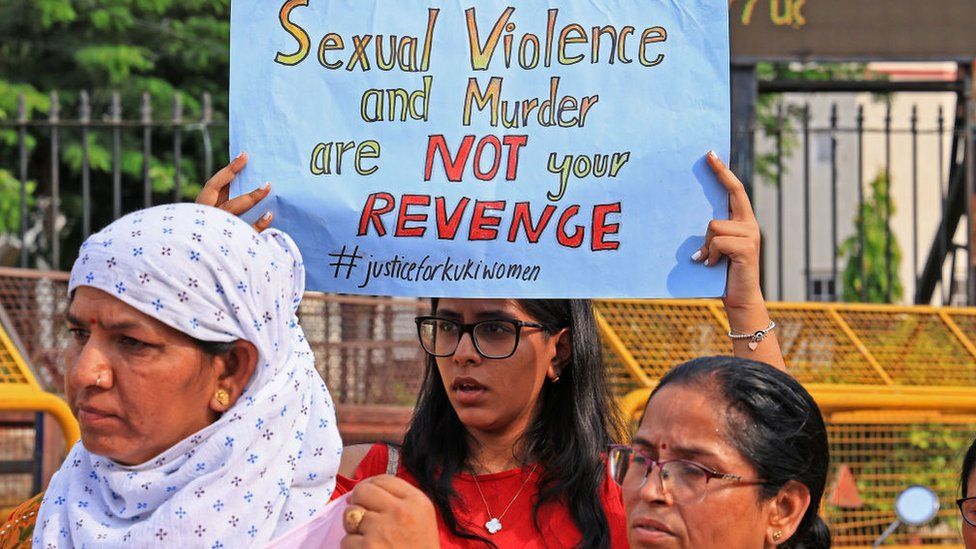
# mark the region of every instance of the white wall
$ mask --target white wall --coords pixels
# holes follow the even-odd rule
[[[905,289],[901,302],[912,303],[915,290],[915,277],[912,264],[912,140],[909,132],[913,104],[918,107],[918,271],[923,264],[932,244],[941,215],[939,168],[948,177],[948,159],[956,95],[949,93],[898,93],[890,95],[892,124],[890,173],[895,213],[890,224],[903,256],[898,273]],[[784,265],[782,294],[777,283],[778,267],[776,193],[775,183],[755,179],[754,204],[764,235],[765,290],[768,299],[791,301],[805,300],[804,252],[803,147],[802,124],[794,119],[796,145],[790,157],[784,158],[785,174],[783,179]],[[831,104],[837,104],[840,129],[852,130],[856,126],[857,106],[864,105],[864,150],[862,175],[865,197],[870,191],[870,181],[885,168],[885,137],[883,131],[886,107],[884,99],[870,94],[835,93],[831,94],[783,94],[783,104],[810,105],[811,129],[829,128]],[[810,132],[810,159],[811,272],[828,273],[831,268],[831,228],[830,141],[828,132]],[[839,242],[856,233],[854,218],[857,207],[857,134],[852,131],[837,132],[837,209]],[[943,159],[938,159],[937,115],[939,106],[943,108],[946,133],[943,137]],[[775,140],[758,134],[756,140],[757,152],[775,152]],[[965,230],[959,230],[955,240],[965,244]],[[842,257],[838,266],[838,277],[841,281],[845,262]],[[934,303],[941,303],[941,289],[937,288]]]

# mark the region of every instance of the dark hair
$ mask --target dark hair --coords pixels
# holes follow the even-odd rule
[[[969,480],[973,471],[976,466],[976,438],[970,445],[964,457],[962,467],[960,478],[961,490],[961,497],[964,498],[972,496],[967,493],[967,489]]]
[[[828,549],[831,544],[830,532],[818,513],[825,486],[829,464],[829,451],[826,429],[820,410],[810,394],[791,376],[767,364],[741,358],[716,356],[694,359],[672,369],[660,381],[650,398],[669,385],[700,385],[717,392],[727,405],[727,439],[752,465],[764,481],[760,495],[765,500],[774,497],[787,482],[796,481],[806,486],[810,494],[810,503],[794,535],[779,546],[791,549]]]
[[[209,341],[205,341],[190,337],[193,343],[203,352],[212,356],[218,356],[226,353],[232,350],[236,341],[225,342]]]
[[[582,535],[581,547],[610,547],[610,533],[608,521],[601,504],[600,489],[606,477],[602,454],[609,443],[620,440],[624,430],[607,381],[592,305],[589,300],[517,300],[520,307],[536,321],[544,325],[550,333],[568,327],[572,342],[570,359],[562,371],[559,383],[545,383],[539,397],[540,411],[536,420],[522,436],[528,455],[537,460],[540,468],[539,494],[534,507],[534,525],[539,529],[538,514],[543,504],[556,501],[564,502]],[[452,487],[453,479],[463,468],[469,455],[464,427],[450,403],[434,360],[429,355],[414,414],[403,441],[403,465],[417,480],[422,490],[432,499],[453,535],[493,546],[492,542],[460,526],[452,508],[452,501],[458,497]]]

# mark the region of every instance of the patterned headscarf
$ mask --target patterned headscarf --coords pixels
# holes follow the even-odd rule
[[[82,285],[96,288],[198,340],[220,342],[243,339],[255,345],[259,353],[256,370],[238,401],[212,424],[145,463],[129,467],[88,451],[81,442],[75,444],[45,494],[35,529],[34,547],[102,547],[107,546],[236,548],[262,544],[303,521],[327,504],[334,487],[341,449],[331,396],[314,366],[312,353],[295,314],[304,290],[304,269],[300,253],[291,238],[276,229],[259,234],[243,221],[220,210],[191,203],[153,207],[127,215],[87,239],[71,272],[69,292]]]

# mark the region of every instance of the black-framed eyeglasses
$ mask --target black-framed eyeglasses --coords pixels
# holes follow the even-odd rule
[[[522,328],[535,328],[547,330],[547,327],[539,323],[508,319],[490,319],[472,323],[463,323],[453,320],[432,316],[418,316],[416,320],[419,340],[426,353],[439,358],[452,356],[456,351],[462,336],[470,332],[475,349],[482,357],[492,359],[504,359],[513,355],[518,346]]]
[[[655,460],[646,452],[641,449],[626,445],[610,445],[607,463],[609,474],[618,485],[630,485],[642,488],[653,469],[657,469],[658,477],[663,493],[672,503],[683,504],[694,504],[702,501],[707,493],[708,482],[713,479],[718,479],[743,484],[765,484],[764,480],[746,478],[735,474],[721,473],[696,462],[682,459],[666,460]]]
[[[962,498],[956,500],[956,504],[959,509],[963,519],[971,526],[976,527],[976,496],[972,497]]]

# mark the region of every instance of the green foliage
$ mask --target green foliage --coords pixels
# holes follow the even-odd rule
[[[839,80],[861,80],[878,77],[867,73],[865,64],[853,63],[823,63],[819,64],[789,63],[758,63],[757,68],[757,76],[761,81],[784,80],[816,81]],[[778,130],[782,132],[783,159],[790,157],[800,144],[799,128],[802,123],[803,109],[795,105],[785,105],[781,121],[779,118],[777,106],[782,102],[782,96],[778,94],[764,94],[759,96],[756,107],[756,125],[757,135],[764,135],[774,139]],[[756,153],[754,161],[755,174],[758,179],[770,184],[775,184],[778,170],[776,150],[766,153]]]
[[[111,85],[116,86],[128,79],[133,72],[143,72],[151,70],[155,65],[149,57],[151,54],[148,50],[121,45],[98,45],[80,48],[74,55],[75,60],[80,70],[90,73],[95,78],[106,78]]]
[[[865,65],[858,63],[761,63],[756,66],[759,80],[794,80],[817,81],[842,80],[860,80],[865,78]]]
[[[108,114],[112,92],[119,91],[124,120],[140,119],[143,94],[149,93],[154,120],[167,120],[172,116],[175,97],[180,95],[183,120],[192,121],[201,118],[203,93],[211,93],[214,120],[221,121],[226,113],[229,64],[229,0],[3,0],[0,9],[0,120],[17,119],[19,98],[22,94],[29,119],[44,119],[51,110],[50,92],[59,92],[61,118],[78,118],[80,91],[87,91],[91,99],[91,120],[98,121]],[[80,241],[80,176],[83,154],[80,131],[69,129],[60,131],[62,207],[68,219],[63,250],[72,252]],[[110,218],[113,158],[112,135],[106,130],[91,129],[88,139],[88,163],[90,167],[94,223],[96,227]],[[143,168],[142,131],[124,130],[120,135],[123,205],[127,208],[141,204]],[[152,135],[153,143],[149,174],[157,200],[170,199],[176,171],[170,128],[155,127]],[[202,160],[204,151],[199,131],[183,131],[181,175],[183,197],[191,198],[204,178]],[[47,131],[31,130],[25,139],[29,154],[28,171],[40,196],[47,194],[51,175],[45,153],[48,142]],[[14,225],[6,212],[19,212],[19,186],[10,186],[14,174],[0,172],[0,232]],[[19,136],[16,128],[0,128],[0,166],[11,169],[19,165]],[[212,130],[212,151],[220,151],[212,166],[221,166],[228,141],[224,128]],[[70,264],[71,257],[62,257],[62,264]]]
[[[73,21],[77,15],[70,0],[51,0],[37,2],[37,9],[42,29],[49,29],[60,23],[67,23]]]
[[[870,191],[855,218],[856,233],[843,242],[838,251],[839,255],[847,260],[843,275],[845,301],[860,301],[863,287],[867,303],[887,303],[888,269],[892,271],[891,282],[891,301],[900,301],[904,290],[897,271],[901,260],[901,251],[894,234],[891,232],[891,264],[887,265],[886,256],[887,239],[890,229],[886,219],[886,209],[890,208],[889,217],[895,214],[895,206],[890,196],[890,187],[883,171],[870,182]],[[860,247],[861,232],[864,236],[864,277],[861,272],[862,251]]]
[[[16,233],[20,225],[20,182],[8,170],[0,169],[0,233]],[[36,182],[28,181],[26,185],[26,190],[29,207],[33,205],[33,193],[36,186]]]

